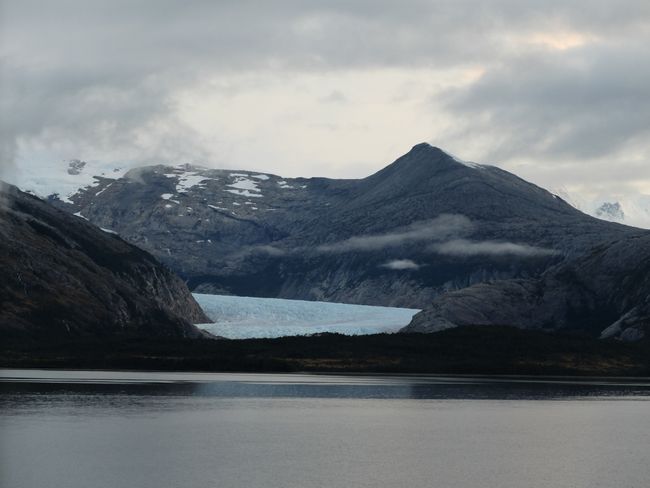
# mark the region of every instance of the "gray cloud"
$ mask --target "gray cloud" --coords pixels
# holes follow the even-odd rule
[[[434,219],[416,222],[392,233],[355,236],[345,240],[329,244],[325,244],[317,247],[316,251],[326,253],[362,252],[373,251],[390,248],[421,241],[433,241],[442,240],[468,233],[473,229],[473,224],[467,217],[460,215],[442,215]]]
[[[409,259],[400,259],[398,260],[392,260],[380,266],[391,270],[417,270],[422,266]]]
[[[457,239],[433,245],[429,249],[440,254],[459,257],[478,256],[494,256],[505,255],[525,257],[533,257],[557,255],[559,251],[518,243],[490,241],[473,241],[462,239]]]
[[[484,138],[499,141],[485,157],[501,160],[516,157],[542,156],[551,161],[561,158],[591,159],[614,154],[633,141],[647,140],[650,134],[650,53],[647,48],[648,40],[614,46],[600,45],[555,52],[541,52],[517,58],[506,64],[493,68],[473,85],[448,92],[447,108],[454,113],[472,119],[458,129],[457,137],[464,139]]]
[[[169,161],[200,161],[216,158],[204,139],[177,116],[178,95],[203,80],[225,80],[234,73],[253,73],[248,83],[265,83],[255,74],[267,71],[325,73],[386,68],[403,70],[473,68],[484,70],[481,77],[438,96],[431,109],[431,120],[446,120],[447,132],[430,133],[430,140],[473,160],[494,160],[510,164],[523,157],[533,161],[528,175],[551,183],[562,168],[565,183],[580,182],[586,172],[593,187],[608,181],[613,166],[622,184],[650,178],[648,136],[650,88],[650,4],[645,0],[530,0],[496,0],[492,2],[411,0],[405,4],[388,0],[326,1],[152,1],[4,0],[0,4],[0,162],[5,171],[20,153],[65,154],[64,158],[125,158],[142,162]],[[540,34],[561,37],[563,31],[589,40],[585,44],[560,50],[530,41]],[[218,89],[236,98],[242,86],[228,82]],[[403,148],[411,147],[416,136],[403,134]],[[348,103],[333,91],[329,97],[340,105]],[[283,161],[269,161],[269,172]],[[227,147],[230,141],[215,141]],[[265,154],[265,146],[254,150]]]

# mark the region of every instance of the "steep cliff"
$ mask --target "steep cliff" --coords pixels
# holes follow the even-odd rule
[[[605,338],[614,337],[632,341],[650,335],[650,231],[641,235],[628,237],[596,247],[582,256],[570,259],[549,269],[537,279],[507,280],[481,284],[439,296],[424,310],[415,316],[403,332],[433,332],[463,325],[506,325],[529,329],[577,331]]]
[[[6,339],[28,339],[133,336],[164,337],[198,337],[203,334],[191,324],[209,321],[191,295],[183,281],[145,252],[125,242],[118,236],[101,230],[85,220],[57,209],[39,199],[0,182],[0,333]]]

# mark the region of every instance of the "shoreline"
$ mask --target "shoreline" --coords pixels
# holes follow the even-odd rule
[[[271,339],[153,341],[147,338],[115,339],[51,343],[21,343],[3,347],[0,353],[0,368],[129,371],[201,372],[361,374],[433,374],[440,375],[564,377],[650,377],[650,344],[600,340],[579,335],[554,334],[538,331],[527,331],[506,327],[464,327],[431,334],[381,334],[362,336],[345,336],[334,334],[286,337]]]
[[[281,372],[219,371],[189,371],[110,369],[52,368],[26,367],[22,368],[0,367],[0,382],[27,382],[32,379],[37,380],[41,378],[35,376],[15,377],[5,374],[15,372],[76,373],[111,373],[130,374],[198,375],[213,376],[219,375],[228,376],[248,376],[253,377],[266,376],[271,377],[275,376],[306,377],[361,378],[431,380],[485,380],[490,383],[559,384],[574,385],[585,384],[589,385],[598,384],[608,385],[645,386],[650,387],[650,376],[589,376],[567,375],[522,375],[500,374],[451,374],[415,373],[334,372],[302,371]],[[77,380],[80,384],[84,382]]]

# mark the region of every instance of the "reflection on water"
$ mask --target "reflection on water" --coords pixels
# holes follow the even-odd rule
[[[0,487],[82,488],[123,486],[156,487],[352,487],[439,486],[519,488],[584,487],[645,487],[650,476],[647,449],[650,436],[650,381],[643,380],[483,378],[428,376],[289,375],[0,370]]]
[[[163,396],[246,398],[334,398],[389,399],[560,399],[642,397],[650,397],[650,381],[642,379],[545,378],[481,377],[407,375],[350,375],[183,373],[10,370],[0,371],[0,383],[1,401],[6,404],[13,395],[18,395],[22,404],[33,396],[62,396],[68,400],[77,396],[95,396],[100,399],[111,395],[152,397]]]

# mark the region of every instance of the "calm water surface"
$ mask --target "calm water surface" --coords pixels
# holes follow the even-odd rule
[[[650,381],[515,379],[417,376],[346,376],[156,373],[0,370],[0,485],[4,488],[184,487],[299,488],[322,487],[426,487],[495,488],[588,487],[647,488],[650,484]]]

